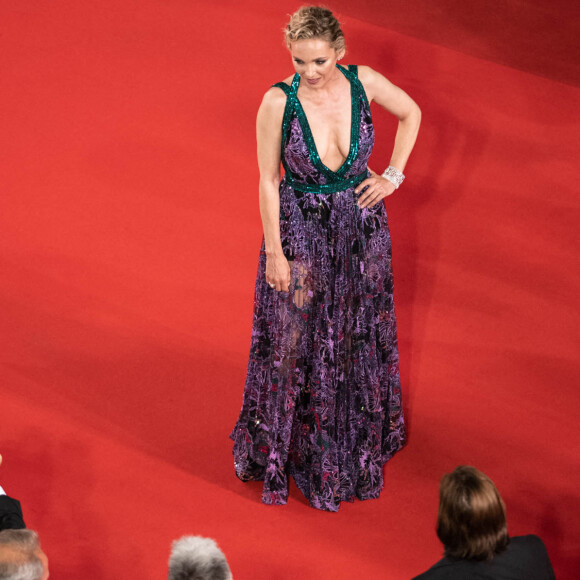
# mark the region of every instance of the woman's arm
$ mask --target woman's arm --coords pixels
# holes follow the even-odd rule
[[[369,102],[374,101],[399,119],[399,123],[395,139],[394,149],[389,164],[399,170],[403,172],[416,141],[421,119],[421,112],[417,104],[401,89],[393,84],[379,73],[366,66],[359,66],[359,77],[367,95]],[[359,193],[365,186],[369,186],[359,199],[359,206],[364,207],[372,206],[395,191],[395,185],[383,177],[372,172],[373,176],[360,184],[354,192]]]
[[[279,88],[272,88],[265,94],[257,116],[257,152],[260,175],[259,188],[259,202],[265,240],[266,258],[266,281],[278,291],[287,291],[290,280],[290,269],[282,250],[279,221],[280,209],[279,191],[280,177],[280,158],[282,131],[282,124],[286,98],[285,94]]]

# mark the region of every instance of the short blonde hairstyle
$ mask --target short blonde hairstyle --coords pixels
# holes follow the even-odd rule
[[[345,39],[339,22],[330,10],[321,6],[303,6],[292,15],[284,31],[286,44],[289,49],[292,43],[296,41],[317,38],[321,38],[327,41],[336,52],[340,52],[345,50]]]

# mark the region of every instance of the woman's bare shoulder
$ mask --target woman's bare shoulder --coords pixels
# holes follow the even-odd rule
[[[283,89],[279,87],[272,86],[265,93],[258,111],[258,124],[269,130],[273,127],[277,127],[281,124],[287,101],[287,97]]]
[[[376,95],[385,90],[386,87],[393,87],[390,81],[380,73],[368,66],[364,65],[358,65],[358,77],[365,90],[369,101],[373,101]]]
[[[371,83],[377,79],[382,77],[382,75],[369,66],[365,65],[358,65],[357,70],[358,68],[358,74],[359,78],[363,84],[367,83]]]
[[[262,107],[263,107],[271,111],[276,111],[284,108],[287,99],[285,91],[281,87],[271,86],[265,94],[262,101]],[[290,76],[283,81],[286,85],[290,86],[294,76]]]
[[[261,105],[260,109],[265,109],[273,112],[284,108],[286,103],[286,96],[283,90],[278,87],[272,87],[264,94]]]

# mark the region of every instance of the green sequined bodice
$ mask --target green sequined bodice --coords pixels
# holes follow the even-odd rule
[[[287,94],[287,101],[284,113],[282,128],[282,146],[281,157],[285,172],[285,181],[296,190],[317,193],[332,193],[354,187],[367,176],[367,162],[374,143],[374,133],[368,100],[357,75],[357,67],[352,65],[347,68],[337,64],[338,68],[350,82],[351,92],[351,124],[350,147],[347,158],[338,170],[334,171],[324,165],[318,152],[307,117],[297,95],[301,77],[296,73],[291,84],[279,83],[273,86],[281,88]]]

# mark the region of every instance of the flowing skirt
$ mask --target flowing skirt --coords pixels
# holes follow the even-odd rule
[[[256,283],[251,347],[241,415],[231,434],[236,474],[242,480],[264,480],[262,502],[269,504],[285,504],[288,496],[288,474],[293,477],[297,485],[313,507],[337,512],[341,501],[376,498],[383,487],[383,466],[405,443],[405,429],[402,409],[391,261],[391,245],[385,207],[382,202],[371,208],[358,209],[353,188],[330,195],[296,192],[283,180],[280,190],[280,226],[283,249],[291,268],[290,292],[277,292],[265,282],[266,255],[262,244]]]

